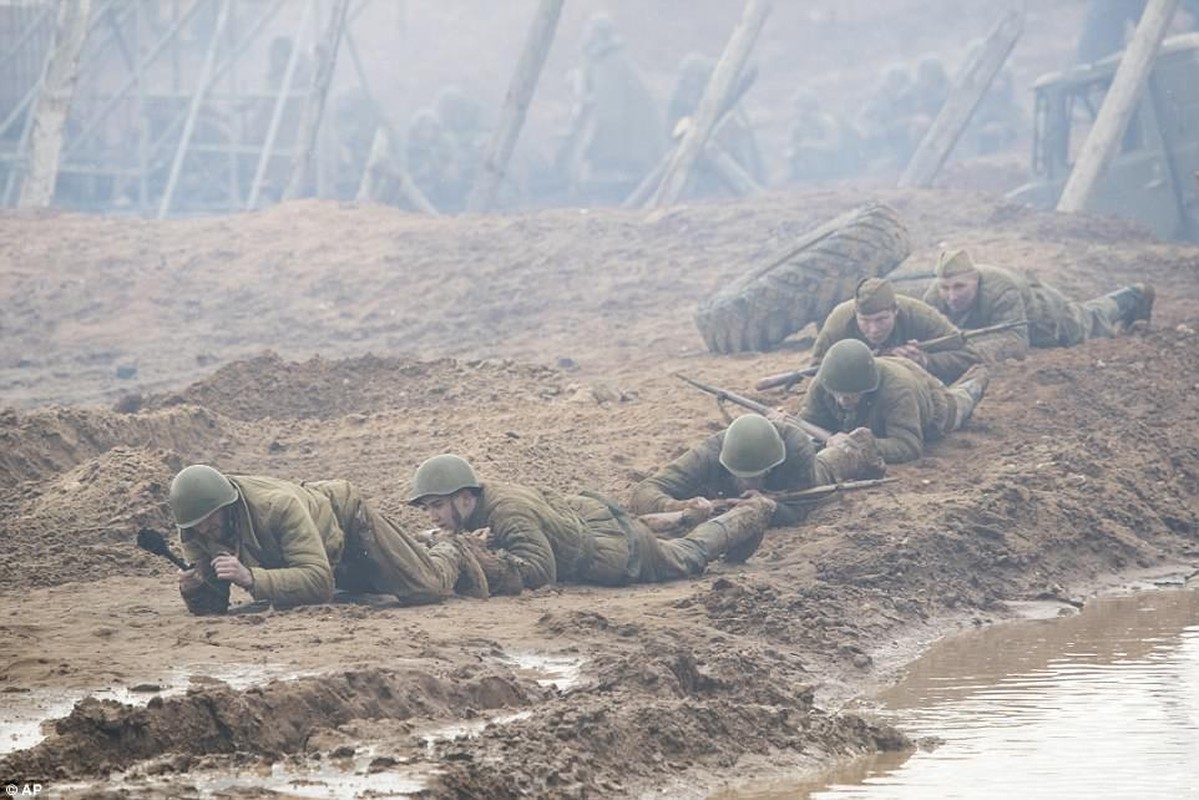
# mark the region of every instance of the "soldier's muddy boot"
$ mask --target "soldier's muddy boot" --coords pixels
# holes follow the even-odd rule
[[[704,565],[724,556],[729,561],[742,562],[748,559],[758,548],[777,504],[769,497],[759,496],[739,502],[734,508],[697,526],[679,543],[695,544]],[[702,566],[694,574],[703,573]]]
[[[878,448],[877,443],[872,433],[868,428],[860,427],[851,432],[834,446],[824,448],[816,456],[816,471],[817,481],[822,484],[840,483],[844,481],[882,477],[886,470],[886,464]]]
[[[1151,284],[1137,283],[1122,288],[1105,296],[1116,303],[1117,309],[1117,322],[1121,323],[1125,331],[1139,321],[1149,322],[1155,298],[1155,290]]]
[[[959,429],[969,420],[978,404],[982,400],[989,385],[990,374],[986,367],[980,364],[975,364],[950,387],[950,391],[954,396],[956,401],[954,426],[953,430]]]

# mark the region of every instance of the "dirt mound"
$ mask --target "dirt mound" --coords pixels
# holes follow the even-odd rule
[[[175,569],[166,562],[135,548],[136,531],[143,526],[166,531],[174,530],[167,511],[167,491],[173,475],[184,465],[177,454],[170,451],[117,447],[88,460],[36,488],[28,487],[26,495],[7,508],[0,523],[0,537],[5,541],[8,555],[0,565],[0,584],[8,591],[23,591],[35,586],[52,586],[74,581],[88,581],[111,575],[156,575]]]
[[[219,369],[210,377],[189,386],[181,392],[147,398],[145,408],[161,408],[181,404],[198,405],[234,419],[253,420],[268,418],[312,418],[327,419],[393,409],[416,410],[468,402],[483,402],[503,396],[513,400],[538,400],[563,393],[564,374],[552,368],[501,360],[460,362],[449,358],[428,362],[370,355],[358,358],[331,360],[318,357],[302,362],[287,361],[272,352],[252,359],[234,362]]]
[[[334,728],[351,720],[387,718],[400,720],[429,715],[465,715],[476,710],[524,705],[542,692],[510,675],[491,674],[474,677],[440,677],[422,671],[374,669],[277,682],[243,692],[220,686],[193,691],[183,698],[153,699],[144,709],[106,700],[86,699],[77,703],[69,716],[56,722],[53,736],[35,747],[0,760],[0,771],[7,775],[35,775],[57,778],[101,775],[165,753],[189,755],[242,751],[274,755],[302,750],[315,728]]]
[[[122,414],[91,408],[52,407],[23,413],[10,409],[0,410],[0,486],[15,488],[26,482],[51,478],[116,446],[145,446],[194,452],[213,451],[220,441],[230,435],[224,420],[202,408],[184,407],[156,413],[134,415]]]

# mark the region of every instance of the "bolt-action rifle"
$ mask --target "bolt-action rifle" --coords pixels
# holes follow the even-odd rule
[[[807,489],[790,492],[763,493],[778,503],[815,503],[823,501],[838,493],[875,487],[897,481],[893,476],[884,478],[860,480],[815,486]],[[683,526],[687,518],[687,510],[648,513],[637,517],[656,532],[664,532],[673,530]],[[711,501],[714,513],[722,513],[740,503],[743,498],[719,498]]]
[[[765,416],[771,415],[775,413],[774,409],[745,397],[727,390],[697,381],[680,373],[675,373],[675,376],[702,391],[715,396],[719,404],[726,400],[740,406]],[[822,443],[826,442],[833,434],[829,431],[793,415],[783,414],[784,420],[798,427],[815,440]]]
[[[1020,320],[969,330],[963,330],[926,340],[915,342],[914,346],[926,353],[934,353],[963,348],[972,338],[1028,325],[1028,320]],[[818,366],[811,366],[803,369],[770,375],[758,381],[755,385],[755,390],[762,391],[778,387],[788,389],[804,377],[813,377],[818,370]],[[876,351],[876,355],[886,355],[886,351]]]

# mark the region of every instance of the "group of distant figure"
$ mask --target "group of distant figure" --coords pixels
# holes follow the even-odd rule
[[[579,204],[596,205],[634,204],[646,182],[659,177],[664,160],[691,123],[715,67],[715,59],[694,52],[683,59],[665,112],[649,89],[610,16],[592,15],[584,32],[581,65],[568,75],[573,97],[568,126],[549,157],[528,156],[511,167],[506,186],[510,202],[531,205]],[[853,120],[831,112],[811,88],[800,89],[794,99],[794,117],[787,143],[787,180],[798,183],[834,180],[869,170],[902,168],[943,105],[952,83],[943,59],[928,54],[913,69],[898,64],[884,70],[871,97]],[[481,163],[490,132],[482,106],[455,86],[443,88],[432,105],[413,114],[399,158],[412,182],[439,211],[460,212]],[[751,68],[720,113],[708,147],[697,163],[684,196],[691,198],[731,196],[768,182],[767,167],[750,119],[739,101],[754,79]],[[1015,97],[1010,73],[1000,73],[976,112],[963,144],[971,154],[994,153],[1012,145],[1026,121]]]

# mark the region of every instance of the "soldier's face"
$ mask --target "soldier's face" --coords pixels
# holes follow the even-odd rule
[[[884,343],[893,331],[897,317],[897,309],[889,309],[871,314],[864,314],[860,312],[855,312],[856,323],[859,329],[867,339],[869,343],[876,346]]]
[[[464,522],[474,510],[475,500],[474,495],[469,492],[458,492],[453,495],[434,497],[425,500],[422,505],[428,514],[432,523],[441,530],[450,533],[455,533],[462,530]]]
[[[938,280],[938,293],[947,306],[955,313],[961,313],[967,311],[974,303],[978,291],[979,277],[976,273],[972,275],[960,275]]]
[[[214,511],[199,522],[192,526],[192,530],[202,539],[213,541],[219,541],[222,535],[225,512],[225,508],[221,508]]]
[[[845,410],[851,410],[857,407],[865,393],[841,393],[833,392],[832,394],[839,407]]]

